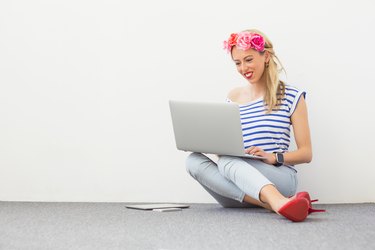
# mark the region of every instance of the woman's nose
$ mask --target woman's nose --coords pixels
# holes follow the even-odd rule
[[[244,64],[242,64],[241,66],[241,70],[244,74],[246,72],[247,68],[248,67]]]

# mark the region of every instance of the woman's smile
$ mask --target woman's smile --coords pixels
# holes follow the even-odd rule
[[[253,77],[253,72],[247,72],[244,74],[245,78],[250,79],[251,79],[252,75]]]

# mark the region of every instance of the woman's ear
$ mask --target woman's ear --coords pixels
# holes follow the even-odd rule
[[[269,51],[266,50],[265,53],[265,63],[267,63],[268,64],[270,60],[270,55]]]

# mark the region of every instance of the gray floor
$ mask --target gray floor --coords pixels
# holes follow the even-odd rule
[[[293,223],[278,215],[259,208],[245,209],[225,209],[216,204],[191,204],[190,208],[175,212],[159,212],[134,210],[125,208],[125,203],[38,203],[16,202],[0,202],[0,249],[179,249],[375,249],[375,203],[355,204],[316,205],[317,207],[327,209],[327,213],[310,215],[303,223]]]

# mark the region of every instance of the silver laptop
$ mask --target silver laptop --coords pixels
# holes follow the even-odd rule
[[[223,103],[193,102],[170,100],[169,103],[177,149],[185,151],[197,152],[221,155],[226,155],[243,157],[257,159],[264,159],[264,157],[246,154],[245,153],[239,110],[238,105],[233,103]]]
[[[189,206],[190,205],[182,204],[159,203],[161,204],[154,203],[156,204],[130,204],[125,206],[128,208],[146,210],[150,210],[164,208],[188,208]]]

